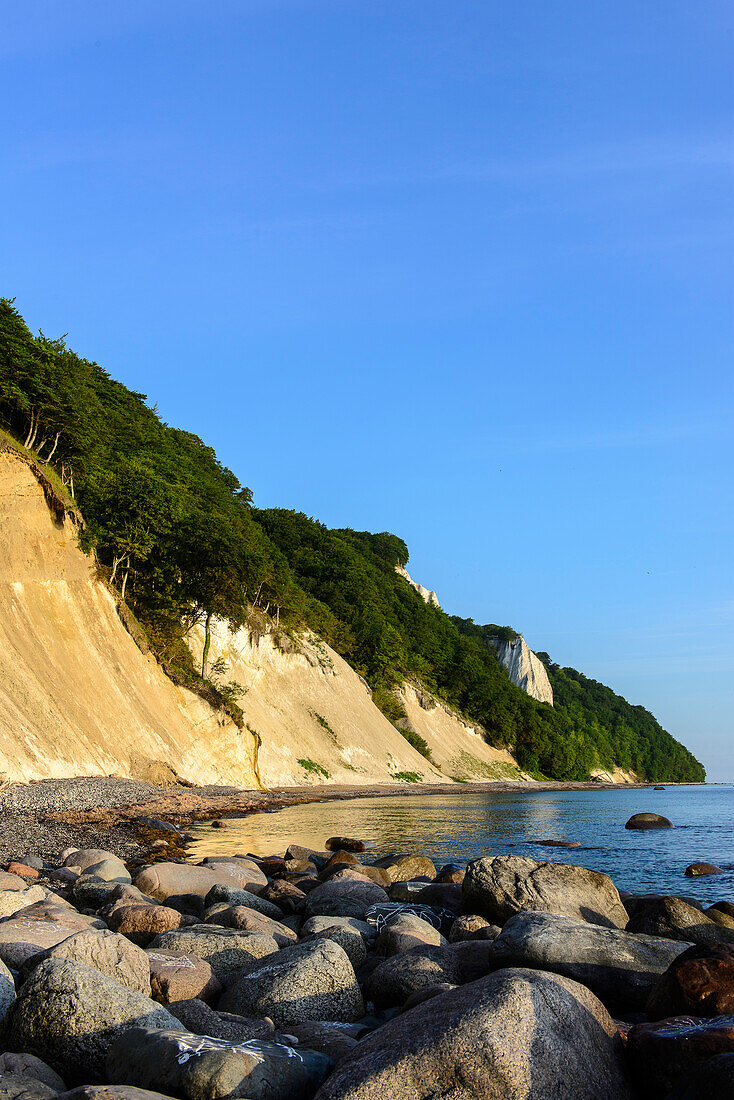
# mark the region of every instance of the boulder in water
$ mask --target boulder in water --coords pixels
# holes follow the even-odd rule
[[[640,812],[632,816],[627,822],[624,828],[632,830],[647,830],[661,828],[672,828],[674,827],[671,821],[659,814],[648,812]]]

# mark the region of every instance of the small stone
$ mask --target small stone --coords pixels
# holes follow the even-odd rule
[[[211,822],[211,827],[215,829],[221,829],[227,827],[227,823],[220,819],[216,819]]]
[[[30,866],[14,861],[8,865],[7,872],[21,877],[25,879],[29,879],[33,880],[39,878],[39,870]]]

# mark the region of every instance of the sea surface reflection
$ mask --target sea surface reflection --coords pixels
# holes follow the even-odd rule
[[[583,865],[609,874],[619,888],[634,892],[647,891],[692,895],[703,901],[734,900],[734,785],[622,790],[475,792],[452,788],[447,793],[358,799],[293,806],[280,811],[227,819],[227,828],[215,831],[207,824],[190,829],[196,839],[188,851],[195,860],[211,854],[253,853],[259,855],[282,853],[290,842],[322,850],[328,836],[343,835],[375,839],[376,855],[391,852],[419,852],[429,855],[436,863],[463,862],[487,854],[509,853]],[[673,830],[630,831],[623,828],[632,813],[651,810],[667,817],[676,825]],[[687,864],[702,860],[713,862],[726,873],[692,880],[683,876]],[[543,838],[580,841],[580,849],[548,849],[534,843]]]

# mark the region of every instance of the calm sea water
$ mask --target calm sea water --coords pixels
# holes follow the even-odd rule
[[[377,855],[393,852],[419,852],[429,855],[437,865],[470,860],[486,854],[515,854],[581,865],[607,873],[619,888],[632,892],[656,892],[693,896],[701,901],[734,900],[734,785],[674,787],[661,791],[645,789],[578,791],[467,792],[455,789],[439,794],[370,798],[295,806],[273,813],[228,819],[228,828],[216,832],[206,825],[191,829],[197,840],[189,849],[194,859],[209,854],[253,853],[259,855],[282,853],[291,841],[322,850],[328,836],[341,835],[375,839]],[[623,826],[633,813],[652,810],[669,818],[676,828],[643,832],[625,830]],[[682,874],[689,863],[704,860],[718,865],[726,873],[703,878],[688,879]],[[549,849],[532,842],[546,838],[580,841],[580,849]]]

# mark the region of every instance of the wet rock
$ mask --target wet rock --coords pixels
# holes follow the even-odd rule
[[[379,964],[368,977],[364,985],[365,996],[378,1008],[399,1007],[413,994],[429,986],[444,983],[457,984],[460,980],[460,969],[456,957],[444,947],[417,947],[401,954],[394,955]]]
[[[6,1045],[41,1057],[70,1083],[100,1081],[104,1070],[104,1055],[112,1039],[120,1029],[141,1023],[155,1027],[176,1027],[176,1021],[165,1009],[141,993],[132,990],[90,967],[63,959],[49,959],[39,964],[20,990],[17,999],[6,1020]]]
[[[194,955],[207,961],[218,980],[225,980],[232,972],[278,951],[278,947],[272,936],[207,925],[196,925],[189,928],[162,933],[156,937],[150,946],[152,950],[167,952],[171,951]]]
[[[364,852],[375,848],[376,844],[375,840],[369,840],[341,837],[334,837],[327,839],[325,846],[327,850],[333,852],[341,850],[352,853]]]
[[[283,911],[278,906],[261,895],[254,894],[246,890],[226,884],[219,883],[210,890],[205,899],[205,906],[210,907],[218,903],[224,903],[228,906],[245,906],[275,920],[282,920]]]
[[[673,826],[669,819],[655,813],[646,812],[642,812],[633,815],[627,822],[625,826],[626,829],[648,830],[658,828],[672,828]]]
[[[665,1097],[669,1091],[695,1064],[718,1054],[734,1052],[734,1016],[721,1016],[710,1018],[679,1016],[652,1023],[635,1024],[629,1031],[626,1049],[634,1084],[649,1097]]]
[[[705,1017],[734,1014],[734,946],[726,945],[702,946],[698,945],[686,950],[677,956],[652,989],[647,1006],[647,1015],[652,1020],[659,1020],[668,1017],[684,1015]]]
[[[260,894],[267,884],[266,876],[253,864],[223,862],[205,866],[195,866],[163,862],[143,869],[136,877],[135,884],[142,892],[160,901],[176,898],[183,901],[193,896],[204,899],[217,883],[231,884],[256,894]]]
[[[438,1003],[433,999],[384,1024],[376,1033],[360,1041],[352,1054],[343,1060],[318,1093],[318,1100],[433,1100],[440,1096],[456,1100],[547,1100],[552,1097],[580,1100],[629,1100],[629,1091],[617,1061],[615,1049],[616,1027],[603,1006],[587,989],[567,979],[531,971],[506,970],[441,995]]]
[[[517,912],[528,910],[552,912],[573,917],[604,926],[624,928],[629,918],[614,885],[606,875],[581,867],[543,862],[516,856],[499,856],[480,859],[469,864],[463,886],[463,912],[483,916],[491,922],[502,925]]]
[[[589,924],[581,920],[545,912],[524,912],[515,915],[505,925],[491,948],[496,967],[517,966],[558,973],[586,985],[613,1011],[643,1010],[654,986],[676,957],[686,950],[681,942],[649,936],[633,935],[625,931]]]
[[[699,944],[734,943],[734,932],[720,926],[698,908],[677,897],[663,897],[653,899],[636,909],[635,914],[628,922],[627,930],[631,932],[664,937]]]
[[[150,986],[152,999],[166,1006],[172,1002],[196,998],[205,1001],[214,1001],[220,995],[222,988],[221,984],[215,976],[208,962],[193,955],[180,952],[146,951],[150,969]]]
[[[250,967],[239,978],[235,978],[220,1000],[220,1009],[245,1015],[271,1017],[279,1027],[309,1021],[354,1021],[364,1014],[363,1000],[352,966],[344,950],[337,943],[321,938],[280,950],[277,956]]]
[[[436,875],[436,868],[432,861],[426,857],[418,855],[399,855],[386,857],[376,861],[374,865],[385,870],[393,883],[423,877],[434,879]]]
[[[374,904],[387,901],[387,894],[383,888],[372,882],[341,881],[337,882],[331,880],[318,886],[308,894],[303,910],[306,919],[316,915],[339,916],[348,916],[363,919],[365,912]]]
[[[290,1100],[295,1097],[311,1097],[331,1067],[330,1060],[318,1052],[294,1049],[278,1043],[255,1040],[239,1044],[177,1030],[154,1030],[137,1026],[124,1032],[112,1043],[107,1059],[107,1075],[112,1082],[131,1083],[139,1087],[156,1089],[190,1100],[218,1100],[223,1097],[244,1096],[251,1100]]]
[[[62,1078],[53,1069],[40,1059],[30,1054],[6,1052],[0,1055],[0,1074],[20,1077],[25,1076],[41,1082],[58,1092],[66,1091],[66,1086]]]
[[[164,932],[177,930],[198,924],[195,917],[186,915],[166,906],[153,904],[151,905],[125,905],[115,909],[108,918],[108,925],[114,931],[123,935],[140,947],[147,947],[156,936]]]
[[[540,839],[532,842],[540,846],[564,848],[577,848],[582,846],[579,841],[568,841],[552,839]]]
[[[451,925],[448,936],[449,943],[454,943],[477,939],[495,940],[501,930],[499,926],[492,924],[484,918],[476,915],[463,915],[456,918]]]
[[[405,952],[419,946],[439,946],[446,943],[445,939],[437,929],[411,912],[396,914],[387,922],[378,935],[376,943],[376,953],[387,957]]]
[[[43,957],[50,959],[63,959],[89,966],[123,985],[146,995],[150,996],[150,969],[147,954],[123,936],[107,931],[87,930],[76,933],[48,950]]]
[[[686,867],[684,874],[688,877],[695,877],[723,873],[722,869],[712,863],[704,862],[697,862]]]

